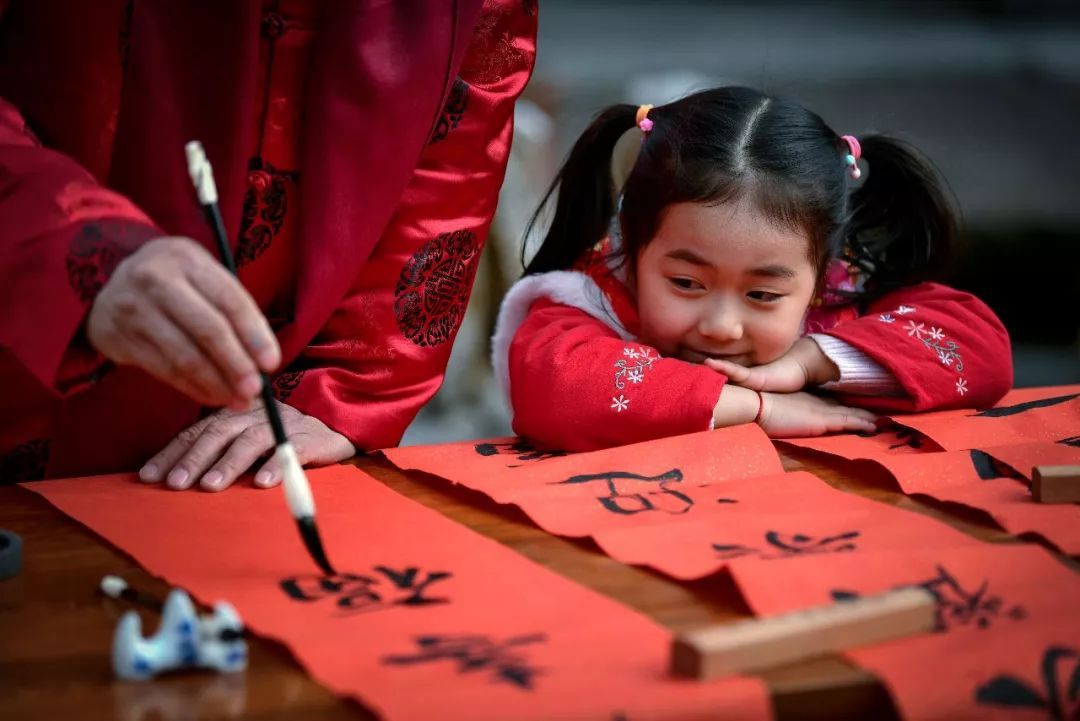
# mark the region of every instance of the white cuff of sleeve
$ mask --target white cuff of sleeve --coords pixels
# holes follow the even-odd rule
[[[860,395],[905,396],[904,390],[889,371],[866,354],[846,342],[825,334],[812,334],[807,337],[815,341],[827,357],[836,364],[840,372],[840,379],[822,384],[820,388]]]

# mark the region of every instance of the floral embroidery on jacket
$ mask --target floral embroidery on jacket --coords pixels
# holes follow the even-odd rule
[[[625,358],[617,360],[614,365],[617,370],[614,376],[615,387],[620,390],[626,388],[626,381],[639,385],[644,379],[645,372],[652,367],[653,363],[658,360],[658,356],[652,354],[650,349],[639,346],[637,349],[626,347],[623,352]]]
[[[962,374],[964,370],[964,363],[956,341],[947,339],[943,329],[935,326],[927,327],[925,323],[918,322],[914,319],[909,319],[902,329],[910,337],[917,339],[928,349],[934,352],[942,364]],[[890,313],[883,314],[878,317],[882,322],[891,323],[895,321],[892,313],[903,316],[915,312],[917,308],[910,306],[902,305]],[[959,378],[956,384],[957,393],[962,397],[969,389],[965,379]]]
[[[635,347],[628,346],[623,349],[623,357],[615,361],[614,385],[617,390],[623,390],[642,383],[647,372],[660,357],[651,349],[640,345]],[[628,409],[631,399],[624,394],[612,395],[610,409],[618,413]]]

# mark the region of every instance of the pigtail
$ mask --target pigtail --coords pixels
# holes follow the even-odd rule
[[[579,138],[528,224],[525,237],[529,237],[545,208],[558,190],[558,195],[552,222],[538,251],[526,267],[525,275],[569,269],[583,253],[605,236],[614,213],[614,183],[611,172],[613,150],[620,137],[635,124],[636,106],[621,104],[611,106],[598,115]]]
[[[883,135],[869,135],[858,138],[869,170],[864,182],[851,194],[849,219],[845,236],[851,259],[867,274],[866,302],[897,288],[940,277],[949,267],[956,254],[958,241],[957,220],[944,184],[929,161],[905,141]]]

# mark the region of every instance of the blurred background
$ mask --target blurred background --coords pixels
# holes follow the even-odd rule
[[[533,79],[517,109],[514,145],[498,210],[443,388],[407,431],[403,444],[431,443],[510,434],[509,413],[490,372],[489,341],[501,296],[521,272],[521,239],[528,220],[574,140],[602,107],[617,102],[662,104],[693,91],[720,84],[745,84],[804,103],[840,133],[895,132],[912,141],[934,161],[951,186],[962,213],[966,251],[950,283],[982,297],[1002,318],[1013,339],[1016,387],[1080,383],[1080,7],[1078,0],[732,0],[726,1],[540,0],[538,55]]]

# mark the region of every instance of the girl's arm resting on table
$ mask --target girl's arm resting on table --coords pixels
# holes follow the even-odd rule
[[[604,323],[575,308],[544,300],[535,302],[509,345],[510,396],[514,431],[546,447],[576,451],[615,446],[709,429],[725,377],[707,368],[674,359],[661,358],[655,349],[631,340],[624,340]],[[756,410],[756,404],[747,421],[752,420]]]
[[[860,351],[892,376],[903,393],[894,397],[842,394],[844,401],[877,410],[921,411],[990,406],[1001,398],[1012,385],[1011,349],[1007,331],[990,308],[973,295],[934,283],[925,283],[889,294],[874,302],[862,317],[842,323],[827,331],[826,335],[839,340]]]

